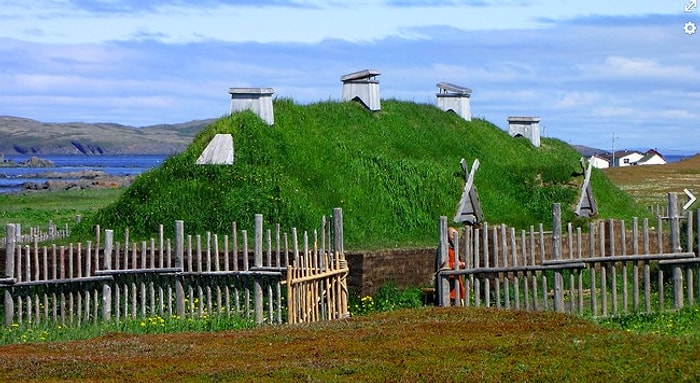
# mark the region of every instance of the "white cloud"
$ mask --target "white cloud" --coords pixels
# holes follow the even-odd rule
[[[693,65],[689,64],[684,65],[659,63],[659,60],[651,59],[612,56],[606,58],[602,64],[594,68],[584,68],[593,74],[597,74],[607,77],[627,77],[651,79],[700,79],[700,74]]]
[[[555,96],[552,104],[554,108],[565,109],[573,109],[584,108],[599,102],[603,97],[599,92],[588,92],[570,91],[568,92],[559,92]]]
[[[687,110],[675,109],[668,109],[660,111],[657,117],[663,120],[693,120],[697,121],[700,117],[697,113],[694,113]]]
[[[276,41],[317,42],[324,39],[335,38],[351,41],[374,41],[391,35],[416,38],[421,35],[408,31],[423,27],[448,26],[464,30],[504,30],[541,28],[548,25],[541,19],[556,20],[591,15],[662,13],[671,14],[672,10],[659,4],[624,1],[608,2],[600,0],[581,2],[553,3],[549,1],[399,1],[395,2],[363,0],[350,3],[335,1],[179,1],[175,3],[162,1],[148,2],[126,1],[52,1],[16,2],[0,1],[6,16],[3,21],[4,37],[18,38],[40,42],[75,42],[92,43],[146,36],[155,37],[164,42],[187,42],[207,40],[272,42]]]
[[[586,145],[609,140],[609,131],[614,130],[631,145],[649,140],[648,132],[664,125],[689,132],[682,142],[699,142],[697,106],[700,102],[700,55],[695,38],[682,33],[681,27],[687,18],[666,2],[594,1],[587,2],[515,1],[361,1],[351,3],[338,1],[229,0],[177,1],[111,1],[64,0],[29,2],[0,1],[5,16],[0,29],[0,82],[3,113],[47,120],[109,121],[137,125],[216,117],[228,112],[229,86],[272,87],[277,97],[289,97],[301,103],[339,99],[341,91],[339,75],[366,68],[380,69],[381,96],[434,104],[437,81],[447,81],[473,89],[472,112],[504,127],[508,115],[539,115],[548,135]],[[680,139],[661,134],[658,146],[671,146]]]

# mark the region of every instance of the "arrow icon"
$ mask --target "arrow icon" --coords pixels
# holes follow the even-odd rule
[[[690,0],[689,3],[685,4],[684,8],[684,12],[688,13],[692,12],[694,8],[697,8],[697,0]]]
[[[689,197],[689,201],[683,206],[683,210],[687,210],[696,200],[696,197],[692,194],[691,190],[690,192],[687,188],[685,190],[684,188],[684,193]]]

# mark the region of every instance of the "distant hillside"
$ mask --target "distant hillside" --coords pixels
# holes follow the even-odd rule
[[[438,218],[443,215],[453,218],[464,185],[464,175],[459,164],[464,157],[470,165],[478,158],[481,164],[475,178],[486,220],[493,224],[507,223],[523,229],[541,222],[551,224],[551,203],[562,202],[564,220],[576,220],[573,211],[582,179],[578,153],[562,141],[544,138],[539,149],[523,138],[515,139],[491,123],[478,119],[468,122],[453,113],[444,112],[431,105],[383,99],[381,112],[371,113],[356,102],[324,102],[301,106],[290,100],[275,100],[275,127],[267,126],[252,112],[237,113],[218,120],[200,133],[185,151],[166,160],[162,166],[141,175],[118,201],[84,222],[87,228],[95,224],[118,230],[128,227],[133,236],[151,236],[161,223],[170,231],[175,220],[184,219],[187,231],[229,233],[232,221],[252,225],[254,213],[262,213],[268,226],[279,222],[284,227],[312,228],[336,206],[344,209],[346,245],[350,248],[432,245],[436,242]],[[594,189],[602,217],[643,215],[644,211],[596,170],[593,177]],[[231,133],[235,144],[235,162],[233,166],[195,165],[195,160],[216,133]]]
[[[171,154],[181,152],[191,143],[194,136],[214,120],[202,120],[170,125],[160,125],[138,128],[110,123],[46,123],[24,118],[5,116],[0,116],[0,149],[0,153],[11,154],[88,154],[92,155],[107,154]]]
[[[605,150],[597,148],[590,147],[582,145],[572,145],[573,148],[584,157],[590,157],[593,155],[601,155],[608,154],[609,152]]]

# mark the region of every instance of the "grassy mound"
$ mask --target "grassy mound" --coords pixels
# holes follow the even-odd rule
[[[266,225],[279,223],[285,228],[309,229],[317,226],[321,216],[329,214],[333,206],[344,209],[346,248],[358,248],[431,245],[435,243],[439,215],[453,216],[462,192],[465,177],[458,162],[464,157],[470,165],[477,157],[481,164],[475,178],[486,220],[492,223],[506,223],[519,227],[551,221],[551,203],[562,202],[565,220],[574,220],[573,211],[582,177],[571,174],[581,171],[578,161],[580,157],[570,146],[558,140],[543,139],[541,148],[533,148],[526,139],[513,139],[505,132],[487,121],[479,120],[468,122],[453,113],[446,113],[433,106],[393,100],[383,100],[381,112],[371,113],[357,103],[322,102],[310,105],[299,105],[288,99],[275,100],[275,127],[267,126],[251,112],[238,113],[217,120],[199,134],[187,150],[166,160],[162,166],[141,175],[119,200],[98,213],[87,222],[118,230],[128,226],[132,234],[145,236],[157,232],[159,223],[171,230],[173,220],[183,219],[188,232],[228,232],[233,221],[252,226],[254,213],[264,214]],[[602,217],[644,215],[642,210],[596,170],[592,180]],[[234,136],[235,162],[233,166],[195,165],[195,161],[216,133],[230,133]]]

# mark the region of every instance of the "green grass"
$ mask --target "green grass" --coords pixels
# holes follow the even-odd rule
[[[700,340],[693,337],[657,334],[643,334],[606,328],[577,318],[551,312],[526,313],[519,311],[451,307],[447,308],[418,308],[383,312],[353,317],[347,320],[296,326],[269,326],[232,331],[137,335],[112,332],[94,339],[71,342],[49,342],[0,346],[0,381],[75,381],[132,382],[155,381],[186,382],[252,381],[263,382],[331,381],[340,382],[446,382],[561,381],[574,382],[621,381],[638,382],[697,381],[700,377]]]
[[[253,381],[454,381],[466,382],[537,381],[632,381],[636,382],[695,381],[700,377],[700,308],[693,306],[674,312],[647,315],[639,314],[591,321],[552,312],[530,312],[481,308],[448,308],[420,307],[420,289],[400,289],[393,285],[383,285],[375,296],[358,298],[351,307],[353,314],[351,319],[312,324],[281,326],[256,326],[242,318],[210,317],[183,320],[156,316],[135,320],[87,325],[81,328],[56,325],[39,328],[29,328],[17,325],[0,330],[0,381],[40,380],[45,381]]]
[[[54,342],[61,342],[91,339],[113,333],[132,334],[158,334],[192,332],[213,332],[246,329],[256,327],[254,322],[239,316],[210,316],[204,315],[197,318],[187,318],[183,320],[176,317],[154,315],[146,318],[130,319],[120,321],[89,323],[78,326],[63,325],[59,323],[37,325],[17,324],[0,328],[0,345],[8,344]]]
[[[464,157],[470,165],[476,158],[482,163],[475,177],[486,221],[522,227],[542,222],[550,226],[552,202],[562,203],[564,221],[578,221],[573,213],[582,176],[571,176],[580,171],[579,156],[570,146],[556,139],[543,139],[541,148],[534,148],[525,139],[515,139],[489,122],[476,119],[468,123],[453,113],[446,113],[433,106],[386,99],[380,112],[370,113],[357,103],[324,102],[303,106],[286,99],[275,101],[275,127],[267,126],[251,112],[238,113],[218,120],[200,133],[186,151],[170,158],[160,167],[141,175],[117,202],[102,210],[83,225],[86,231],[96,223],[119,232],[128,226],[133,237],[151,237],[162,223],[171,232],[174,220],[183,219],[187,231],[228,233],[232,221],[249,230],[255,214],[263,214],[267,226],[280,223],[285,230],[294,227],[304,230],[312,229],[335,207],[343,207],[346,248],[380,248],[434,245],[439,215],[453,216],[462,192],[465,178],[458,162]],[[596,170],[593,181],[601,217],[627,218],[647,214]],[[234,136],[235,162],[233,166],[198,166],[193,163],[216,133],[230,133]]]
[[[596,322],[607,328],[618,329],[639,334],[657,334],[684,337],[690,337],[700,341],[700,308],[696,305],[685,307],[677,311],[672,311],[653,313],[646,313],[628,314],[615,317],[598,320]]]
[[[400,309],[421,307],[424,304],[422,300],[423,296],[421,289],[413,287],[403,289],[398,287],[394,284],[384,284],[374,296],[367,296],[361,297],[354,295],[349,296],[349,307],[351,316],[365,315],[377,312],[392,311]]]
[[[86,216],[93,214],[100,209],[117,200],[125,189],[106,189],[98,190],[59,191],[49,192],[28,192],[0,194],[0,230],[4,230],[7,223],[20,223],[25,229],[29,227],[39,227],[45,230],[49,221],[53,221],[59,228],[63,228],[67,224],[71,226],[75,224],[77,215]]]

